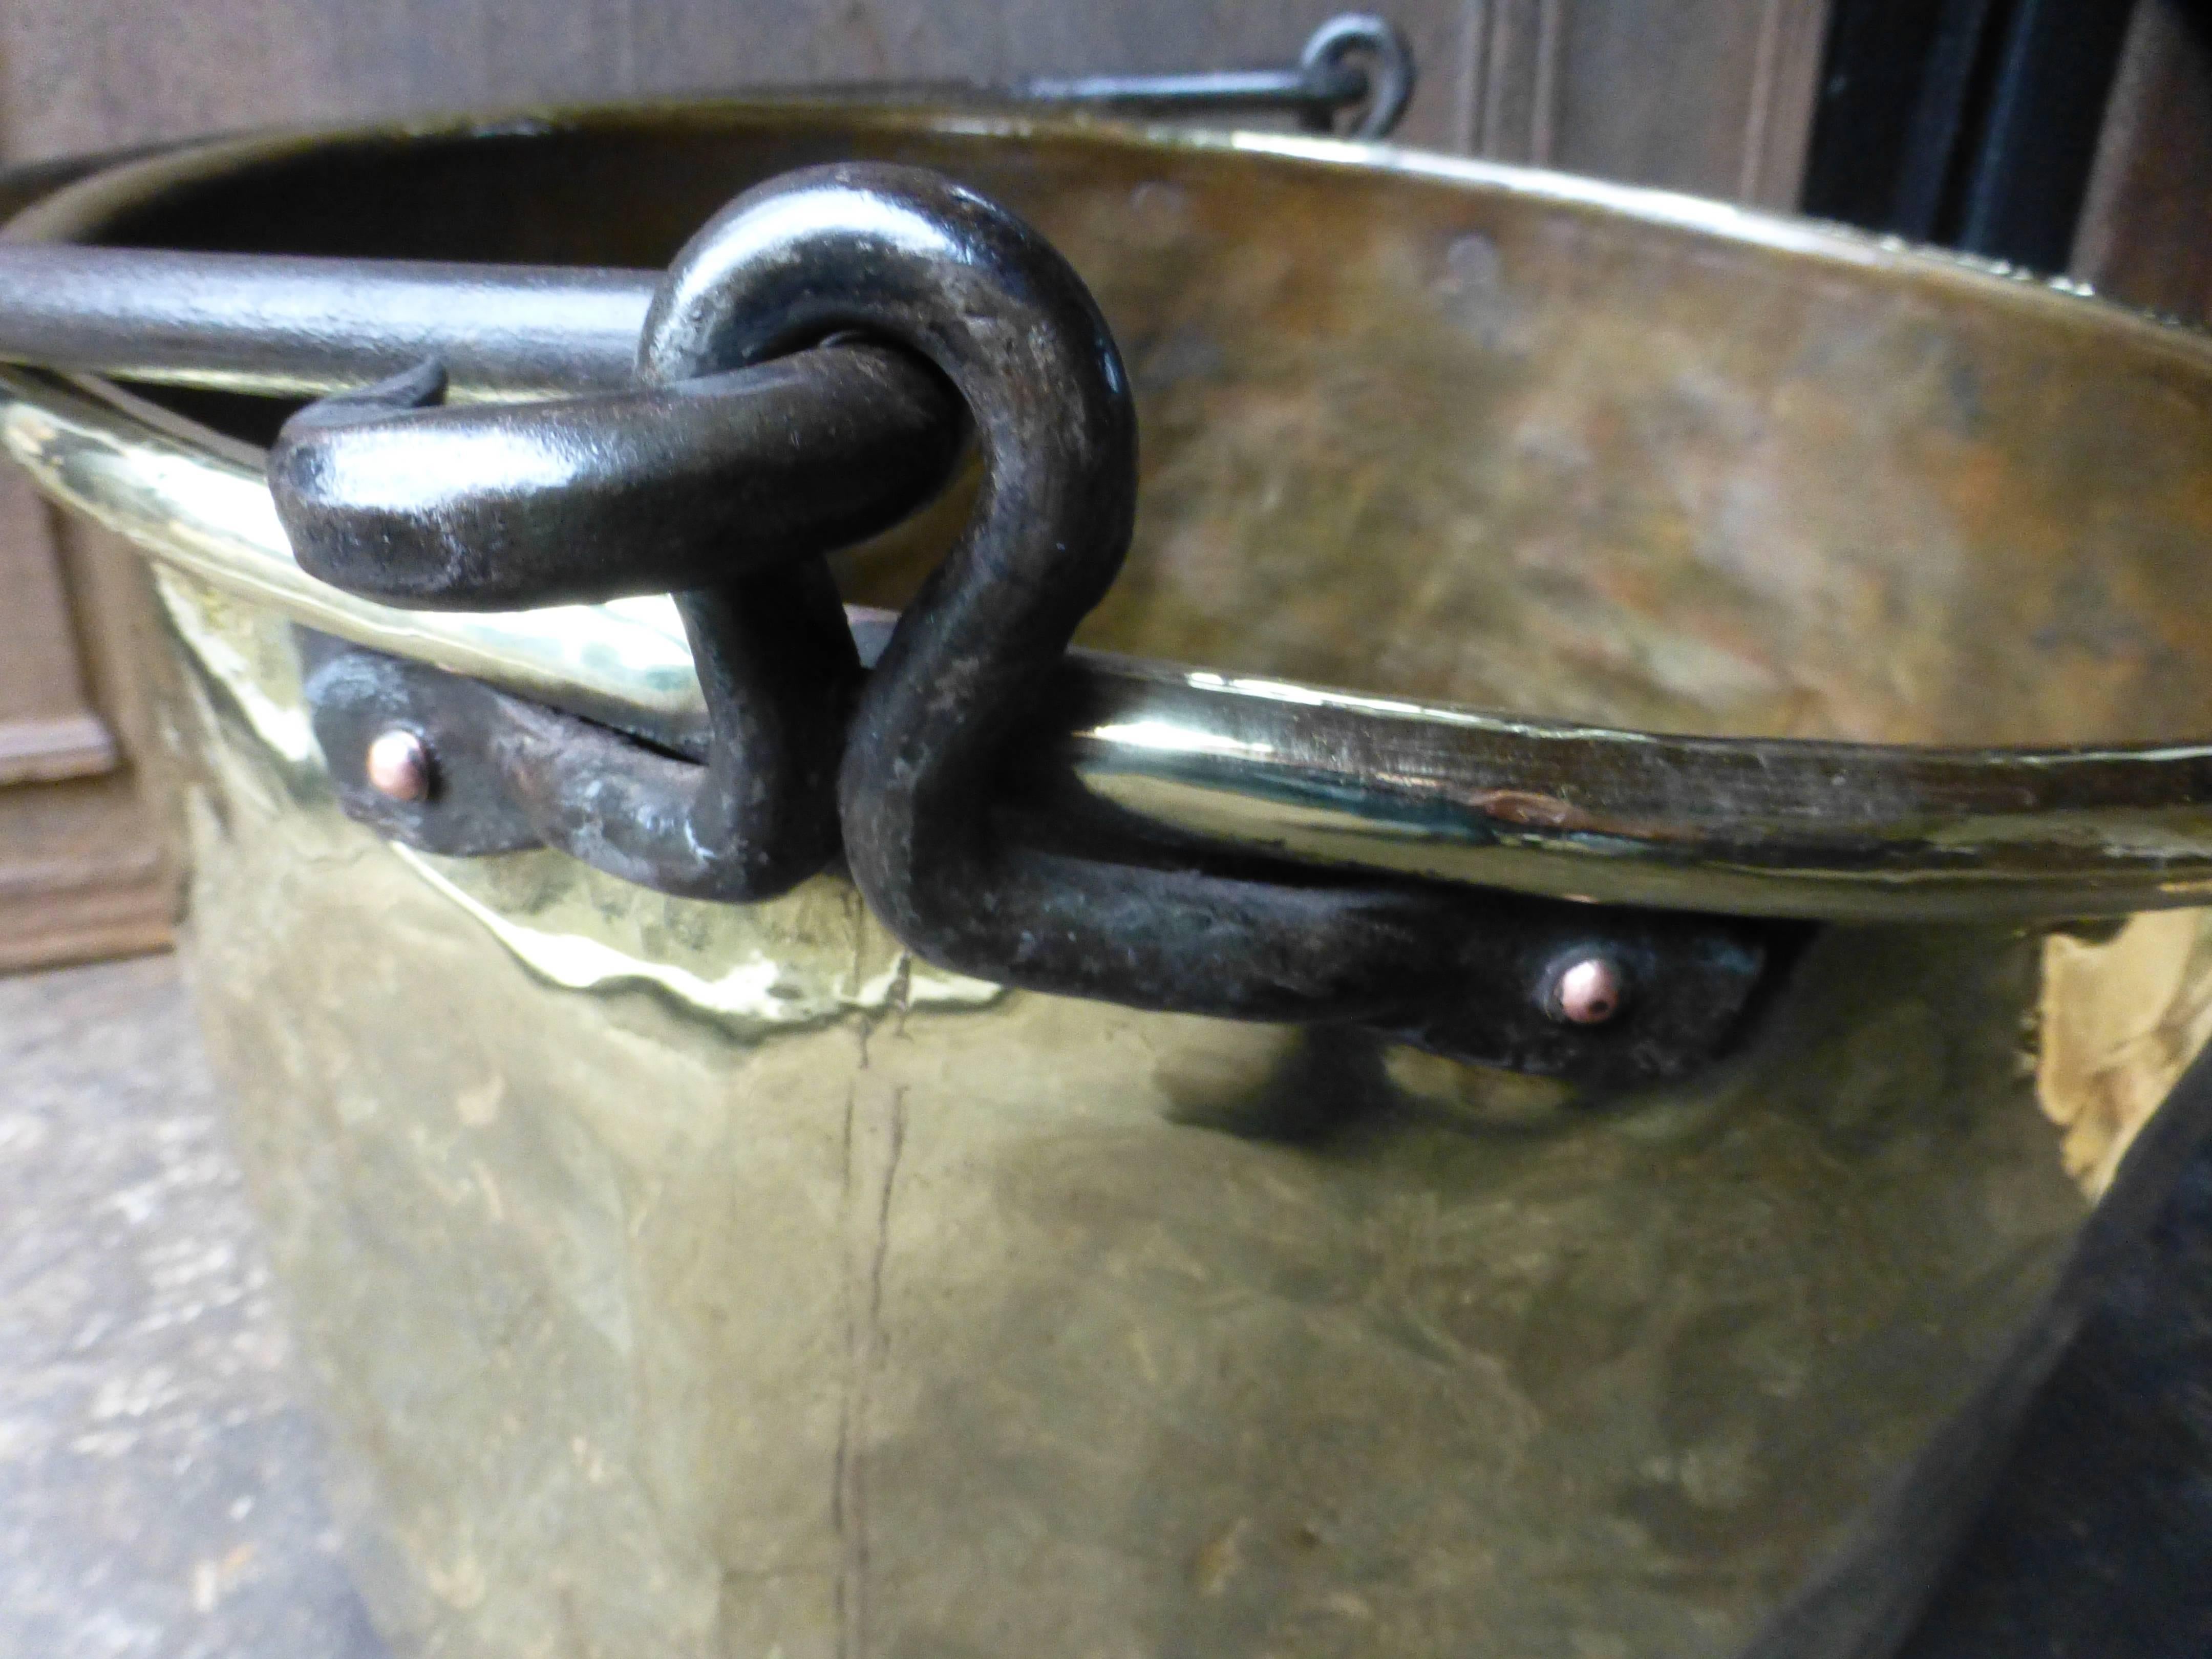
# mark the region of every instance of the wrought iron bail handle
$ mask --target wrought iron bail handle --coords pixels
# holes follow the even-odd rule
[[[267,395],[311,396],[362,387],[434,356],[457,398],[546,397],[629,386],[638,332],[658,272],[26,245],[0,240],[0,362]],[[999,94],[1021,102],[1166,118],[1289,114],[1308,131],[1369,139],[1388,137],[1402,118],[1418,82],[1413,51],[1402,29],[1380,15],[1346,12],[1320,24],[1291,65],[1256,70],[1031,78]],[[94,164],[80,161],[9,174],[33,198],[42,178],[69,179]]]
[[[1087,289],[1054,249],[1007,211],[935,174],[858,164],[796,173],[747,192],[692,240],[656,291],[641,330],[639,392],[501,407],[439,408],[428,372],[310,408],[289,423],[270,459],[270,482],[302,565],[339,586],[402,604],[489,606],[675,588],[712,717],[707,763],[687,763],[494,692],[441,692],[438,675],[353,652],[325,664],[313,678],[319,727],[341,780],[360,780],[380,732],[449,732],[445,786],[399,802],[351,782],[348,805],[387,831],[450,852],[541,842],[665,890],[745,902],[781,892],[839,851],[871,907],[908,945],[934,963],[1016,986],[1177,1011],[1290,1022],[1352,1022],[1449,1054],[1618,1085],[1679,1073],[1723,1044],[1791,931],[1736,920],[1620,910],[1285,866],[1162,838],[1104,812],[1029,815],[1003,789],[1009,744],[1053,683],[1077,624],[1114,581],[1128,547],[1135,492],[1135,417],[1118,350]],[[925,377],[905,455],[886,454],[864,487],[853,471],[879,428],[826,429],[798,447],[852,452],[759,515],[698,497],[761,487],[774,442],[747,449],[742,420],[714,464],[665,454],[672,483],[635,461],[660,452],[627,428],[759,387],[783,367],[846,356]],[[949,452],[933,437],[931,397],[957,399],[974,432],[982,478],[971,520],[864,678],[819,555],[941,477]],[[455,469],[455,456],[605,457],[603,477],[585,465]],[[651,497],[657,511],[623,518],[623,501]]]
[[[628,386],[639,331],[657,272],[28,246],[0,242],[0,361],[272,395],[313,395],[364,386],[435,356],[457,396],[545,396]],[[1033,78],[1010,89],[1017,100],[1144,116],[1290,114],[1309,130],[1358,137],[1386,137],[1401,119],[1417,83],[1415,57],[1402,29],[1382,16],[1348,13],[1327,20],[1308,39],[1295,65],[1263,70]]]
[[[315,396],[362,387],[434,356],[444,368],[453,395],[462,399],[540,398],[629,388],[633,383],[635,342],[659,276],[657,271],[204,252],[0,241],[0,360],[129,380],[276,397]]]
[[[836,587],[820,556],[892,526],[943,485],[963,432],[958,404],[938,380],[883,347],[858,344],[811,349],[756,368],[690,374],[676,361],[653,387],[518,405],[443,408],[444,376],[434,361],[364,390],[313,403],[289,421],[267,465],[272,494],[303,568],[336,586],[398,605],[483,610],[675,592],[712,716],[706,766],[679,762],[564,717],[527,718],[490,701],[504,787],[546,841],[623,877],[676,894],[741,901],[775,896],[821,868],[838,847],[833,769],[861,667]]]

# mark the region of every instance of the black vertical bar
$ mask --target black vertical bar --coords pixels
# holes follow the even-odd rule
[[[1942,234],[1943,216],[1965,145],[1970,141],[1976,71],[1984,61],[1994,15],[2000,9],[1992,0],[1941,0],[1936,28],[1920,79],[1901,171],[1895,186],[1887,228],[1918,240],[1933,240]]]
[[[2004,38],[1988,110],[1971,167],[1961,178],[1955,216],[1946,240],[1965,250],[2053,272],[2066,268],[2130,12],[2120,0],[2020,0]]]
[[[2065,269],[2131,9],[2130,0],[1834,0],[1802,205],[1808,213],[1964,249],[2048,271]]]

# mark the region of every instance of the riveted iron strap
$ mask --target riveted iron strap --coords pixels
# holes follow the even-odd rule
[[[1107,809],[1039,811],[1007,782],[1028,718],[1052,697],[1073,629],[1119,574],[1133,519],[1136,428],[1125,372],[1096,304],[1060,255],[1005,210],[933,173],[874,164],[807,170],[748,191],[690,242],[662,281],[641,325],[637,391],[505,406],[445,407],[434,365],[307,408],[287,425],[268,462],[273,495],[304,568],[342,588],[404,605],[489,607],[676,590],[710,714],[705,764],[659,753],[586,722],[367,652],[320,650],[310,696],[348,807],[386,831],[441,851],[542,842],[665,891],[742,902],[777,894],[842,854],[854,881],[890,928],[930,961],[1004,983],[1154,1008],[1284,1022],[1354,1022],[1443,1054],[1618,1085],[1679,1074],[1720,1049],[1795,933],[1772,924],[1621,909],[1298,868],[1162,836]],[[956,406],[972,431],[982,478],[970,521],[865,676],[820,556],[902,514],[945,475]],[[368,744],[395,730],[456,757],[423,799],[396,801],[362,787]],[[808,427],[795,364],[816,387],[846,376]],[[887,446],[885,404],[904,398],[906,430]],[[840,424],[839,402],[872,409],[870,421]]]
[[[1103,965],[1078,987],[1022,967],[967,962],[990,978],[1152,1007],[1362,1026],[1450,1057],[1565,1078],[1595,1089],[1628,1088],[1690,1074],[1725,1052],[1808,932],[1802,927],[1555,901],[1412,881],[1351,881],[1173,838],[1080,798],[1047,769],[1018,765],[993,802],[1000,835],[1032,867],[1085,878],[1060,906]],[[656,805],[697,789],[702,769],[589,721],[446,672],[300,629],[307,701],[343,811],[381,834],[427,852],[468,857],[553,845],[651,886],[670,884],[651,863],[623,856],[619,833]],[[434,761],[423,799],[395,799],[370,782],[369,747],[394,731],[418,736]],[[1588,962],[1606,963],[1623,999],[1618,1017],[1589,1025],[1563,1018],[1556,991],[1565,972]],[[1114,963],[1147,957],[1180,959],[1173,975],[1115,986]],[[1224,896],[1235,896],[1237,938],[1192,951]],[[1224,960],[1255,942],[1272,946],[1269,956]]]

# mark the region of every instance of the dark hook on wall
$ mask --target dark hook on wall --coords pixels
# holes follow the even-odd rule
[[[1285,69],[1032,79],[1018,88],[1018,95],[1033,100],[1091,106],[1121,114],[1175,117],[1213,113],[1290,112],[1308,131],[1363,138],[1383,138],[1395,129],[1411,100],[1416,83],[1414,59],[1408,39],[1393,21],[1366,14],[1342,14],[1324,21],[1306,41],[1297,64]]]

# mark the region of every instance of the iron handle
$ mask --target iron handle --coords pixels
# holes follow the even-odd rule
[[[775,896],[836,852],[877,914],[921,956],[959,971],[1046,991],[1231,1018],[1358,1023],[1444,1054],[1615,1085],[1679,1074],[1721,1047],[1799,929],[1733,919],[1613,909],[1287,866],[1154,832],[1108,810],[1006,793],[1012,740],[1058,682],[1070,634],[1119,572],[1133,517],[1135,415],[1116,349],[1086,289],[1056,252],[1006,211],[933,174],[877,164],[796,173],[749,191],[689,244],[654,294],[638,348],[638,390],[544,403],[449,410],[434,368],[314,404],[289,422],[269,459],[270,489],[302,566],[347,591],[407,605],[485,607],[675,590],[710,714],[704,765],[654,753],[586,722],[356,650],[326,652],[308,683],[320,737],[349,809],[392,834],[449,853],[542,842],[664,891],[742,902]],[[734,426],[730,477],[718,480],[685,443],[655,441],[672,409],[756,390],[796,352],[829,363],[855,349],[817,343],[849,336],[889,343],[927,364],[968,410],[982,474],[970,521],[866,675],[818,557],[857,531],[848,465],[783,479],[776,514],[731,514],[722,497],[792,442],[788,428]],[[908,441],[908,475],[878,491],[885,510],[941,471],[947,453]]]
[[[1290,112],[1308,131],[1331,132],[1341,112],[1354,112],[1346,137],[1382,138],[1394,131],[1413,93],[1417,72],[1410,44],[1396,25],[1372,15],[1345,14],[1324,22],[1308,40],[1297,65],[1284,70],[1033,79],[1021,84],[1020,95],[1039,101],[1094,106],[1116,112],[1150,115]]]
[[[442,363],[457,399],[531,398],[621,389],[633,385],[635,345],[658,273],[623,270],[157,251],[0,241],[0,360],[141,381],[278,397],[313,397],[372,383],[429,357]]]

